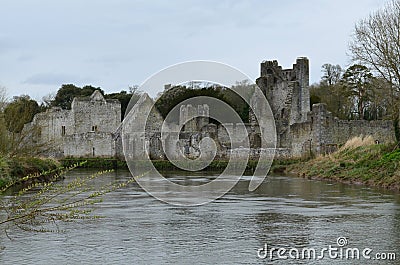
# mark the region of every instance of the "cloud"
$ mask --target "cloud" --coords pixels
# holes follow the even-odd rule
[[[124,54],[118,53],[120,54],[99,55],[96,57],[90,58],[86,60],[86,62],[91,63],[96,63],[113,64],[126,63],[130,63],[134,61],[134,57],[129,54]]]
[[[0,54],[4,54],[10,51],[11,50],[15,49],[21,46],[17,43],[13,41],[3,38],[0,35]]]
[[[17,59],[18,62],[26,62],[34,60],[36,58],[32,55],[28,54],[23,54],[17,57]]]
[[[277,59],[284,68],[291,67],[297,56],[308,56],[311,64],[310,73],[312,82],[317,82],[320,77],[320,66],[327,62],[345,65],[348,59],[346,55],[347,45],[355,22],[382,5],[382,0],[326,1],[315,0],[303,1],[288,0],[284,1],[263,1],[251,0],[219,1],[209,0],[197,1],[175,0],[173,4],[167,1],[125,0],[108,1],[98,0],[95,5],[90,1],[71,0],[67,1],[24,1],[22,10],[20,1],[2,0],[0,11],[0,81],[16,92],[44,89],[51,91],[61,84],[68,83],[83,85],[94,82],[105,89],[118,90],[122,84],[140,83],[150,75],[172,64],[190,60],[210,60],[224,62],[240,69],[253,78],[257,78],[259,74],[259,62],[268,59]]]
[[[23,83],[25,84],[38,85],[58,85],[68,83],[82,83],[89,82],[92,80],[89,78],[85,78],[78,76],[68,74],[50,73],[40,73],[31,76],[26,79]]]

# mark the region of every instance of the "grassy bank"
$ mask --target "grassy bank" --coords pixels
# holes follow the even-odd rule
[[[362,184],[382,187],[395,190],[400,190],[400,149],[393,145],[374,144],[373,139],[356,137],[350,140],[336,152],[329,155],[321,156],[311,160],[275,160],[271,168],[271,172],[276,173],[284,173],[295,174],[299,176],[308,178],[329,180],[352,184]],[[58,162],[52,159],[34,158],[5,158],[0,156],[0,188],[12,182],[15,182],[24,177],[30,174],[36,174],[44,171],[53,170],[62,167],[68,167],[85,162],[81,167],[87,168],[104,169],[128,169],[126,162],[118,159],[110,158],[64,158]],[[157,160],[152,162],[155,167],[159,170],[179,170],[171,161]],[[226,167],[229,161],[220,160],[216,160],[203,170],[218,171],[223,171]],[[246,171],[252,173],[259,161],[253,160],[248,162]]]
[[[328,155],[318,157],[309,161],[292,164],[286,167],[286,172],[297,174],[298,176],[315,179],[322,179],[335,181],[352,184],[365,184],[363,185],[382,187],[394,190],[400,190],[400,149],[393,145],[374,144],[372,138],[368,137],[364,138],[357,137],[350,140],[336,152]]]
[[[60,167],[60,163],[53,159],[45,158],[19,157],[13,157],[9,158],[0,156],[0,188],[4,187],[10,183],[17,183],[23,178],[29,175],[39,174],[46,171],[55,170]]]

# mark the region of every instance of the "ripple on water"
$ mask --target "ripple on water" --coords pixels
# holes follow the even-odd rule
[[[271,176],[254,192],[248,192],[248,185],[251,177],[245,177],[229,192],[223,197],[212,203],[199,207],[179,207],[163,203],[148,195],[136,184],[106,195],[103,202],[95,206],[94,213],[105,217],[98,220],[79,221],[61,225],[67,232],[58,234],[37,234],[15,231],[10,231],[15,240],[11,241],[2,236],[0,245],[6,246],[0,255],[1,264],[155,264],[267,264],[266,260],[258,260],[256,251],[266,243],[275,246],[310,247],[323,248],[330,244],[334,245],[339,236],[345,236],[351,245],[357,247],[370,247],[374,249],[400,252],[400,209],[398,195],[359,186],[350,186],[282,176]],[[211,174],[208,176],[195,176],[189,180],[200,185],[215,177]],[[121,171],[116,175],[107,176],[111,179],[123,180],[129,177],[129,173]],[[169,177],[175,181],[186,181],[187,176],[170,174]],[[273,261],[273,264],[303,264],[300,260],[293,261]],[[322,260],[317,264],[331,264],[332,260]],[[88,174],[86,170],[74,175]],[[335,264],[347,264],[336,260]]]

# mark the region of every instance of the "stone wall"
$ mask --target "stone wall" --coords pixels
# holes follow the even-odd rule
[[[375,121],[355,120],[349,121],[339,120],[335,120],[335,122],[332,134],[332,141],[339,143],[345,143],[349,138],[349,136],[364,135],[362,136],[370,135],[379,143],[383,143],[394,142],[395,140],[394,128],[393,121],[389,120],[379,120]]]
[[[98,156],[104,157],[105,156],[111,157],[115,155],[115,142],[113,139],[113,134],[117,129],[120,124],[121,114],[121,105],[118,100],[105,100],[102,94],[97,90],[90,97],[84,98],[74,98],[71,106],[71,110],[66,110],[56,107],[49,109],[45,112],[36,114],[31,123],[25,124],[24,129],[24,133],[28,133],[36,127],[37,133],[32,139],[41,145],[44,151],[43,155],[54,157],[72,156],[73,157]]]
[[[124,153],[130,159],[143,160],[149,158],[159,159],[163,157],[161,141],[161,130],[163,122],[162,116],[153,108],[154,102],[147,94],[143,94],[138,101],[126,116],[122,124],[119,141],[122,143],[116,145],[124,148],[115,150],[118,157],[124,157]],[[145,113],[150,113],[147,117]]]
[[[308,118],[306,122],[294,124],[290,126],[291,152],[294,157],[306,156],[312,154],[322,154],[329,153],[336,150],[340,146],[353,137],[360,136],[372,136],[374,140],[380,143],[388,143],[396,141],[395,136],[393,121],[387,120],[368,121],[364,120],[341,120],[333,116],[331,112],[327,111],[326,104],[321,103],[319,104],[314,104],[311,112],[308,113]]]
[[[74,99],[71,105],[71,110],[73,115],[74,121],[74,132],[79,134],[88,132],[92,131],[101,132],[114,132],[118,127],[120,123],[121,119],[121,105],[118,100],[106,100],[99,91],[96,90],[90,97],[86,98],[74,98]]]
[[[23,132],[24,135],[30,134],[32,138],[33,143],[42,149],[43,155],[48,156],[55,157],[59,157],[63,156],[63,146],[64,136],[70,134],[74,132],[73,120],[73,116],[71,115],[71,111],[56,107],[47,110],[46,112],[36,114],[31,122],[24,125]]]
[[[220,124],[218,127],[218,139],[223,146],[228,146],[233,148],[238,147],[246,147],[246,140],[248,137],[251,130],[251,125],[249,124],[239,124],[227,123],[225,124]]]
[[[313,124],[309,121],[306,122],[293,124],[290,129],[291,133],[291,149],[290,147],[291,152],[291,156],[298,157],[310,155],[312,154],[313,150],[312,144],[313,134],[312,128]]]
[[[115,142],[112,137],[111,133],[89,132],[80,134],[76,134],[65,136],[65,139],[63,147],[65,156],[74,157],[115,157]]]

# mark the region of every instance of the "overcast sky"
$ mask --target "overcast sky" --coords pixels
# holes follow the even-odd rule
[[[348,65],[350,61],[346,55],[347,47],[355,22],[385,4],[384,0],[283,0],[245,1],[235,0],[227,1],[211,0],[185,1],[85,0],[0,0],[0,85],[7,88],[9,96],[27,94],[39,101],[44,95],[57,91],[63,83],[72,83],[79,86],[88,84],[101,87],[107,92],[119,91],[133,84],[140,84],[152,74],[170,65],[189,60],[209,60],[223,62],[240,69],[254,80],[259,76],[259,65],[261,61],[275,59],[285,68],[290,68],[298,56],[306,56],[310,59],[311,75],[311,82],[319,81],[321,74],[321,65],[325,63]]]

